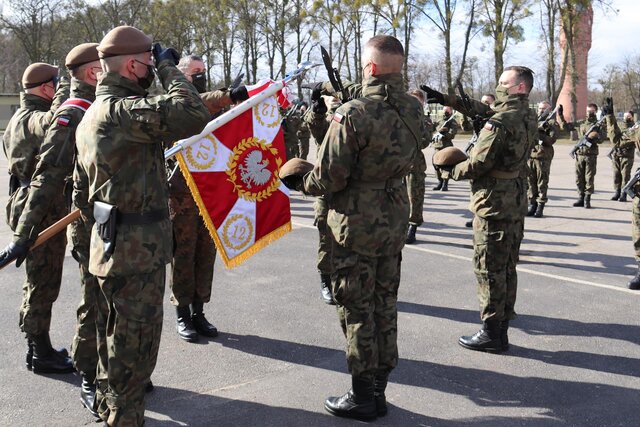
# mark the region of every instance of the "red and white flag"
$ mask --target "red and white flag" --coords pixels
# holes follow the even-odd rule
[[[235,267],[270,243],[291,231],[291,219],[289,191],[278,178],[279,167],[287,160],[281,123],[280,105],[286,108],[288,102],[286,95],[280,91],[217,129],[189,147],[177,156],[183,174],[221,257],[226,267]],[[250,98],[272,85],[271,80],[247,87]]]

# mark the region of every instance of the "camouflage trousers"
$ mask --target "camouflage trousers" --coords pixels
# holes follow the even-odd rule
[[[306,160],[309,152],[309,138],[306,138],[302,137],[304,138],[299,138],[299,146],[298,157],[302,159]]]
[[[552,159],[544,159],[528,159],[528,199],[532,202],[534,201],[538,203],[547,203],[548,199],[547,194],[550,174]]]
[[[334,241],[327,224],[328,207],[326,199],[323,197],[317,197],[314,203],[315,217],[315,225],[317,226],[319,234],[319,240],[317,266],[318,271],[322,274],[332,274],[334,270],[332,260],[332,256]]]
[[[614,189],[616,191],[620,191],[623,186],[629,181],[631,174],[634,162],[634,157],[626,157],[618,156],[614,154],[612,162]]]
[[[169,200],[170,217],[173,225],[174,247],[170,285],[172,293],[170,299],[172,304],[178,306],[185,306],[195,302],[201,302],[205,303],[210,302],[216,252],[215,245],[197,208],[190,195],[186,196],[190,198],[186,202],[180,197],[171,196]]]
[[[76,370],[90,379],[95,378],[98,360],[96,322],[98,298],[103,298],[96,277],[89,272],[89,254],[91,225],[85,225],[81,219],[69,225],[69,238],[73,245],[72,256],[79,262],[81,294],[81,299],[77,309],[76,330],[71,346],[71,356]]]
[[[436,178],[437,176],[438,181],[446,180],[448,181],[449,180],[449,176],[448,174],[443,177],[442,172],[439,168],[434,168],[436,173]],[[441,150],[442,148],[438,149],[434,149],[434,154]],[[442,147],[445,148],[447,147]]]
[[[411,172],[406,176],[406,181],[410,204],[410,209],[409,224],[418,226],[423,223],[423,213],[425,189],[426,169],[426,163],[423,152],[419,152],[414,161]]]
[[[297,140],[289,139],[285,139],[285,147],[287,156],[287,160],[290,160],[297,157],[298,155],[299,149]]]
[[[597,160],[597,156],[576,155],[575,165],[576,169],[576,183],[579,194],[583,195],[584,194],[590,195],[594,193],[594,181],[596,173]]]
[[[640,264],[640,197],[636,197],[633,199],[632,220],[632,237],[635,254],[635,258]]]
[[[485,219],[475,216],[473,221],[474,269],[478,285],[478,294],[481,320],[485,321],[490,319],[505,320],[511,320],[516,317],[515,308],[517,289],[517,281],[516,264],[518,260],[519,247],[523,237],[524,227],[524,220],[502,221]]]
[[[332,291],[337,304],[338,317],[346,340],[346,355],[349,371],[354,376],[371,376],[379,372],[389,372],[397,366],[398,359],[397,336],[397,296],[400,280],[401,253],[389,256],[369,257],[351,251],[339,245],[335,245],[333,256],[335,271],[332,277]]]
[[[96,400],[100,417],[111,426],[140,426],[144,424],[145,397],[145,388],[150,379],[156,364],[160,342],[163,316],[162,306],[165,284],[165,267],[145,273],[125,276],[97,277],[103,296],[98,305],[97,327],[99,344],[99,357]]]
[[[28,335],[36,335],[50,331],[52,305],[56,301],[60,291],[63,265],[67,240],[65,233],[60,233],[48,240],[42,245],[28,254],[25,262],[26,280],[23,286],[23,297],[20,309],[19,324],[22,331]],[[46,228],[65,215],[64,207],[60,206],[54,208],[43,220],[42,229]]]

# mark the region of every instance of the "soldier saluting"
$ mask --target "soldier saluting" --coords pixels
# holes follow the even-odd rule
[[[97,47],[104,72],[98,83],[95,101],[86,113],[77,133],[77,142],[79,163],[89,185],[88,196],[96,222],[92,230],[89,269],[97,278],[105,300],[98,316],[99,343],[100,347],[96,397],[99,415],[109,425],[142,425],[144,421],[144,402],[145,388],[155,367],[161,337],[166,264],[171,261],[172,235],[168,211],[167,180],[162,143],[187,137],[200,132],[209,120],[209,114],[196,89],[176,67],[179,58],[176,51],[152,44],[151,38],[134,27],[121,26],[109,31]],[[155,79],[155,69],[167,94],[153,97],[148,96],[147,90]]]

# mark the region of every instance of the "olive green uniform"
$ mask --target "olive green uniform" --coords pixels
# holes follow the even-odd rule
[[[456,180],[471,179],[471,192],[470,209],[475,215],[473,223],[474,237],[474,270],[478,284],[478,294],[480,305],[480,316],[483,321],[493,320],[500,321],[514,319],[517,287],[516,263],[523,234],[524,217],[527,210],[525,170],[530,151],[538,139],[535,113],[528,106],[528,97],[521,95],[507,95],[504,100],[497,100],[491,108],[496,112],[487,122],[480,133],[477,143],[471,151],[469,159],[455,166],[450,175]]]
[[[167,179],[162,144],[187,137],[199,132],[209,120],[209,114],[197,91],[171,62],[165,60],[157,64],[158,75],[167,95],[152,97],[136,82],[111,72],[101,75],[96,91],[96,100],[87,112],[77,131],[78,159],[84,182],[89,182],[88,201],[95,206],[98,201],[117,206],[115,246],[100,237],[107,219],[98,215],[100,222],[92,226],[89,271],[97,277],[105,302],[98,314],[99,353],[97,402],[99,415],[111,425],[142,425],[144,421],[144,404],[145,388],[155,367],[161,336],[166,263],[172,259],[172,228],[168,213]]]
[[[415,159],[410,172],[406,178],[407,189],[409,196],[410,205],[409,224],[417,226],[423,224],[423,215],[425,188],[426,171],[427,165],[423,151],[419,151]],[[428,147],[432,140],[432,131],[433,125],[429,117],[425,115],[423,119],[422,136],[420,149],[422,150]]]
[[[607,131],[607,135],[613,146],[612,158],[614,190],[618,194],[624,185],[629,181],[634,162],[635,148],[635,144],[633,136],[630,132],[635,132],[636,128],[632,130],[634,122],[626,122],[624,131],[621,130],[613,114],[606,116]]]
[[[548,200],[547,195],[551,166],[554,155],[554,150],[553,145],[556,141],[559,127],[555,119],[553,118],[539,124],[538,129],[538,139],[536,144],[532,147],[530,158],[527,163],[528,167],[528,198],[531,203],[541,203],[545,204]]]
[[[591,147],[584,146],[579,148],[576,153],[575,159],[576,175],[576,183],[579,195],[592,195],[594,192],[594,182],[597,169],[597,159],[599,152],[599,146],[604,140],[606,132],[603,128],[598,132],[598,136],[593,140]],[[578,137],[581,139],[594,123],[598,120],[594,118],[588,119],[581,123],[578,128]]]
[[[340,106],[333,117],[319,152],[319,158],[314,170],[304,177],[304,191],[313,195],[330,195],[329,202],[328,226],[335,243],[333,257],[335,271],[332,277],[332,288],[342,328],[347,340],[347,363],[353,377],[371,378],[378,373],[391,371],[398,362],[397,339],[397,295],[400,279],[401,252],[408,224],[409,208],[408,196],[403,179],[408,173],[419,150],[422,109],[419,101],[406,93],[401,73],[369,77],[362,83],[361,96]]]
[[[58,220],[66,214],[63,192],[59,189],[55,192],[45,194],[49,201],[48,208],[39,205],[37,198],[43,196],[41,191],[35,199],[29,200],[31,192],[37,190],[42,184],[41,178],[31,182],[37,167],[42,167],[38,157],[44,140],[53,122],[55,112],[69,95],[69,85],[61,82],[54,98],[53,102],[32,94],[21,93],[20,107],[12,117],[4,134],[3,145],[8,161],[8,166],[13,184],[12,193],[7,205],[7,221],[14,234],[14,241],[20,243],[33,243],[40,232]],[[34,336],[49,332],[52,306],[58,296],[61,282],[66,240],[64,233],[60,233],[49,240],[26,256],[26,280],[23,286],[23,296],[19,320],[20,329],[29,336]],[[37,209],[37,214],[33,216],[28,212]],[[25,220],[20,221],[26,206]],[[26,221],[27,216],[33,220]]]
[[[434,131],[431,146],[434,150],[434,152],[437,152],[444,148],[453,146],[453,140],[460,127],[455,118],[449,120],[450,117],[443,117],[441,120],[436,122],[433,127]],[[443,180],[440,170],[436,168],[436,175],[439,181]],[[440,132],[441,127],[445,127],[449,130],[443,133]]]

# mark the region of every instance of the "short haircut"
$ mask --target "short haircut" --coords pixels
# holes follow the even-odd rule
[[[528,92],[530,92],[533,86],[534,80],[533,75],[533,71],[527,67],[521,66],[510,66],[505,68],[504,67],[504,71],[515,71],[516,75],[517,83],[523,82]]]
[[[376,35],[367,41],[366,46],[376,49],[380,53],[392,55],[399,55],[404,56],[404,49],[400,41],[396,38],[392,36],[386,35]]]
[[[629,110],[629,111],[626,112],[631,115],[632,119],[635,115],[634,111]]]
[[[184,72],[188,67],[191,62],[196,61],[204,62],[203,58],[201,56],[195,55],[191,54],[193,55],[188,55],[181,58],[178,63],[177,67],[180,71]]]
[[[493,94],[487,93],[485,94],[483,94],[482,97],[488,97],[494,100],[495,102],[495,96]]]
[[[589,103],[587,106],[587,108],[591,108],[596,110],[597,112],[598,108],[598,105],[594,103]]]

